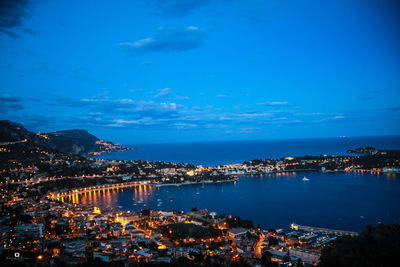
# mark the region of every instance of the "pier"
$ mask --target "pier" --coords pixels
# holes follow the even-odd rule
[[[301,230],[311,232],[319,232],[332,234],[343,235],[357,236],[359,232],[355,232],[342,230],[331,229],[318,227],[300,225],[293,223],[289,226],[294,230]]]
[[[142,181],[140,182],[130,182],[114,184],[110,184],[95,186],[88,187],[76,189],[71,190],[63,192],[56,192],[58,193],[53,192],[48,194],[47,197],[50,199],[55,200],[59,200],[62,198],[90,192],[114,189],[127,188],[136,186],[140,186],[153,185],[150,181]]]

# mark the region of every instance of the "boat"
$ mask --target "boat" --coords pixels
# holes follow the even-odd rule
[[[308,179],[305,175],[302,180],[305,181],[310,181],[310,179]]]

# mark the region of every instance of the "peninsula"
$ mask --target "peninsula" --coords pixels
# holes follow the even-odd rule
[[[0,131],[0,175],[1,205],[0,216],[2,259],[10,264],[33,265],[57,265],[65,263],[97,265],[105,263],[116,264],[161,264],[177,266],[198,265],[239,266],[260,265],[276,266],[288,263],[299,265],[307,264],[312,265],[331,260],[330,245],[344,237],[356,239],[358,234],[353,232],[292,224],[292,231],[288,233],[278,230],[255,227],[251,221],[232,216],[194,208],[190,211],[165,211],[143,210],[137,213],[113,209],[101,210],[97,207],[69,200],[76,195],[128,187],[180,185],[234,182],[238,180],[238,175],[291,172],[310,170],[325,172],[348,171],[399,172],[400,151],[372,149],[356,149],[357,153],[368,151],[363,155],[286,157],[277,159],[256,159],[237,164],[203,167],[190,164],[158,161],[130,160],[125,161],[109,160],[88,157],[86,153],[67,153],[69,145],[63,142],[78,132],[45,134],[31,133],[21,125],[2,121]],[[374,231],[388,233],[394,227],[379,226]],[[79,136],[88,136],[87,132],[79,132]],[[363,236],[370,234],[372,230],[368,230]],[[47,141],[52,139],[59,140],[55,142]],[[73,148],[76,140],[71,142]]]

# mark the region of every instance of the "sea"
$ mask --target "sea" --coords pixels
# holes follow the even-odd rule
[[[142,144],[127,145],[134,150],[132,150],[104,155],[100,157],[106,159],[129,160],[153,160],[196,164],[194,165],[213,166],[225,164],[240,163],[246,160],[311,155],[348,155],[347,150],[366,146],[375,147],[379,149],[400,149],[400,136],[380,136],[378,137],[359,137],[307,139],[272,140],[256,141],[203,142],[195,143]]]
[[[392,223],[400,222],[400,174],[391,173],[349,172],[326,173],[306,171],[258,175],[240,175],[237,182],[217,184],[170,186],[143,186],[83,195],[79,196],[79,203],[97,205],[102,209],[129,210],[135,212],[147,209],[170,211],[171,210],[188,211],[194,207],[252,220],[255,225],[260,224],[263,229],[271,228],[289,230],[289,225],[293,222],[298,224],[353,231],[361,231],[367,224]],[[184,144],[163,144],[133,145],[134,150],[101,156],[108,159],[129,160],[139,159],[184,162],[206,166],[241,162],[257,158],[271,158],[307,155],[346,155],[348,149],[370,146],[380,149],[400,149],[400,136],[388,136],[384,137],[359,137],[263,141],[198,143]],[[303,181],[303,177],[307,177],[310,181]]]

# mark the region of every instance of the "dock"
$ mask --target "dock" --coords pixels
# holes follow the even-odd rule
[[[344,235],[357,236],[359,232],[355,232],[342,230],[331,229],[318,227],[309,226],[305,226],[296,224],[294,222],[289,226],[294,230],[301,230],[311,232],[316,232],[327,233],[331,234]]]

